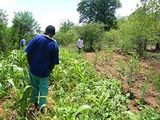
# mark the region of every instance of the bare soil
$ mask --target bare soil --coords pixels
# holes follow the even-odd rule
[[[2,103],[0,103],[0,116],[1,118],[3,114]]]
[[[139,61],[140,71],[137,75],[136,80],[132,82],[132,86],[129,86],[127,82],[126,83],[126,78],[124,77],[119,78],[119,74],[117,70],[119,60],[123,60],[126,66],[128,63],[131,56],[132,55],[127,54],[123,54],[118,52],[114,52],[109,54],[104,51],[100,51],[102,52],[94,53],[85,53],[84,56],[87,60],[94,64],[95,67],[99,74],[105,77],[107,77],[113,79],[113,78],[116,79],[120,80],[123,92],[124,92],[125,95],[129,90],[133,95],[134,96],[130,99],[131,101],[129,106],[128,109],[132,111],[140,111],[137,101],[142,99],[142,84],[143,86],[144,82],[147,82],[147,90],[145,91],[144,98],[144,103],[142,104],[148,105],[154,108],[158,111],[160,111],[160,92],[156,89],[155,80],[157,75],[160,75],[160,59],[150,58],[145,59],[143,58],[139,58]],[[127,65],[126,67],[125,72],[127,69]],[[107,57],[108,55],[108,59]]]

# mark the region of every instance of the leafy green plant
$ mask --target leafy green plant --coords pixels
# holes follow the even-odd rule
[[[144,82],[141,87],[141,101],[143,105],[145,101],[144,102],[145,98],[145,94],[147,93],[148,90],[148,86],[149,87],[147,82]]]
[[[6,93],[4,89],[4,88],[0,82],[0,99],[4,97]]]
[[[2,90],[3,90],[3,94],[4,93],[11,98],[12,101],[13,99],[13,103],[14,103],[11,109],[16,109],[17,112],[19,112],[19,115],[24,116],[29,105],[28,102],[30,95],[30,91],[31,87],[29,85],[29,79],[28,75],[25,75],[29,72],[27,71],[26,70],[27,68],[26,64],[26,60],[24,52],[20,50],[19,51],[15,50],[8,55],[8,56],[4,58],[1,59],[4,59],[0,62],[1,64],[0,72],[2,80],[2,81],[1,85],[4,86]]]
[[[139,113],[138,114],[140,120],[159,120],[160,118],[160,114],[157,113],[156,110],[150,107],[144,107],[146,108],[142,109],[143,110]]]
[[[56,105],[54,109],[55,113],[57,119],[63,119],[70,120],[76,113],[79,115],[76,115],[76,119],[105,119],[109,118],[114,119],[122,119],[128,117],[121,111],[125,111],[127,109],[127,105],[128,101],[127,96],[123,96],[121,93],[120,83],[116,80],[109,80],[100,78],[100,77],[96,72],[92,65],[84,60],[82,56],[78,56],[80,55],[74,53],[70,54],[67,50],[62,50],[61,52],[62,56],[66,56],[60,58],[60,65],[56,67],[52,75],[53,83],[54,81],[54,86],[52,91],[54,91],[53,97],[54,101],[55,99]],[[78,109],[82,107],[84,105],[89,105],[92,109],[85,110],[79,113],[77,113]]]
[[[100,50],[101,48],[102,43],[101,45],[102,37],[102,36],[104,32],[104,25],[102,24],[96,23],[90,22],[92,23],[89,23],[85,25],[82,25],[84,26],[78,28],[77,30],[80,36],[82,36],[84,40],[84,50],[87,51],[92,52],[90,51]]]
[[[72,114],[72,119],[75,120],[76,120],[76,118],[78,115],[78,113],[79,115],[82,111],[87,110],[92,108],[88,105],[83,105],[81,106],[77,109],[75,113]]]
[[[118,62],[117,73],[118,71],[118,79],[123,80],[124,80],[124,79],[126,76],[126,69],[127,65],[125,64],[124,60],[120,59]]]
[[[76,28],[71,28],[73,29],[70,29],[65,32],[59,31],[54,37],[58,42],[60,45],[67,46],[73,44],[76,46],[76,41],[78,40],[79,36],[79,35],[75,29]]]
[[[133,82],[136,80],[139,74],[140,70],[139,61],[137,56],[134,55],[132,56],[131,57],[128,64],[128,69],[127,78],[128,80],[127,81],[131,88]]]
[[[97,74],[95,68],[94,70],[93,64],[87,62],[83,57],[84,56],[79,56],[76,52],[72,51],[72,52],[65,49],[61,49],[60,54],[60,65],[56,66],[51,76],[50,81],[50,89],[51,94],[49,102],[54,101],[53,105],[49,105],[49,109],[48,113],[44,115],[38,114],[34,119],[41,120],[48,120],[52,119],[59,120],[73,120],[71,119],[88,120],[90,119],[95,120],[110,119],[117,120],[115,119],[122,120],[133,120],[128,112],[127,108],[129,103],[128,96],[122,94],[120,82],[114,79],[109,79],[103,78]],[[10,110],[16,112],[13,116],[16,120],[26,119],[25,114],[29,106],[30,96],[30,92],[31,88],[27,80],[28,76],[26,75],[27,71],[27,66],[25,62],[18,64],[22,60],[16,59],[20,51],[16,51],[8,55],[12,58],[12,60],[6,57],[1,60],[0,72],[2,76],[3,80],[1,84],[5,91],[7,96],[10,96],[10,100],[5,102],[4,106],[5,112]],[[140,117],[139,115],[131,113],[132,115],[136,115],[138,119],[139,118],[146,119],[145,114],[148,112],[153,112],[149,114],[149,119],[157,117],[157,113],[149,109],[142,113],[143,117]],[[5,113],[3,119],[7,119],[7,113]],[[20,59],[24,59],[24,57],[19,57]],[[18,73],[15,72],[18,71]]]
[[[105,50],[105,54],[104,57],[106,63],[107,61],[107,64],[110,64],[113,57],[113,55],[114,53],[112,48],[107,48],[109,49]]]
[[[157,90],[159,90],[160,92],[160,75],[158,75],[155,81],[155,83]]]
[[[103,48],[113,48],[117,47],[120,48],[121,46],[121,42],[120,37],[121,39],[120,34],[121,33],[117,30],[111,29],[113,30],[108,31],[103,34],[102,41],[103,44],[102,45]]]
[[[141,112],[135,113],[127,111],[129,112],[127,112],[129,117],[128,119],[131,120],[159,120],[160,119],[160,115],[156,112],[157,111],[153,109],[153,108],[145,106],[146,107],[142,108]]]

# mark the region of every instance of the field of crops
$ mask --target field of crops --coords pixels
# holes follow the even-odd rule
[[[50,84],[48,100],[47,106],[48,110],[47,114],[43,115],[42,116],[39,112],[34,119],[43,120],[105,120],[160,120],[160,114],[152,108],[145,106],[143,107],[142,111],[138,113],[134,113],[128,110],[129,100],[129,94],[122,94],[121,85],[119,81],[115,79],[108,79],[103,77],[98,74],[92,64],[88,62],[84,59],[82,55],[79,55],[75,52],[71,50],[61,49],[60,52],[60,65],[56,66],[50,78]],[[7,55],[2,55],[0,59],[0,119],[5,120],[26,120],[28,115],[28,111],[32,106],[30,102],[30,93],[31,89],[29,81],[28,71],[28,67],[25,54],[23,51],[14,50]]]

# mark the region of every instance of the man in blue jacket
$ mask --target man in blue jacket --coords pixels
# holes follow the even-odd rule
[[[51,38],[55,35],[55,27],[51,25],[49,25],[46,29],[44,35],[36,35],[29,43],[26,49],[25,50],[27,54],[27,59],[29,64],[30,70],[30,78],[32,89],[32,93],[31,95],[33,103],[34,101],[35,109],[41,108],[40,109],[42,113],[45,112],[46,98],[48,95],[49,80],[49,76],[53,69],[56,64],[59,64],[59,51],[58,46],[55,40]]]

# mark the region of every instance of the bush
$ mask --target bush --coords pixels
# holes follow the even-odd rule
[[[62,31],[58,32],[55,36],[56,41],[57,40],[60,45],[64,45],[64,46],[68,45],[72,43],[76,44],[76,40],[78,39],[78,34],[74,29],[73,27],[72,29],[71,29],[66,32],[60,32]]]
[[[104,26],[103,24],[95,23],[91,23],[84,25],[78,29],[78,34],[79,32],[80,36],[84,38],[84,50],[87,51],[91,51],[100,50],[101,48],[102,42],[101,44],[102,40],[102,37],[104,33]]]
[[[108,31],[104,33],[102,40],[103,42],[103,47],[120,47],[121,43],[120,39],[120,35],[119,31],[115,30],[111,30],[111,31],[108,32]]]

